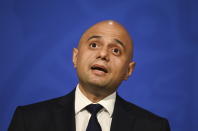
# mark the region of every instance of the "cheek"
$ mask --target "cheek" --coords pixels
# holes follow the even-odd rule
[[[121,60],[117,60],[113,62],[112,63],[111,65],[113,70],[116,74],[117,75],[122,75],[126,74],[126,73],[128,69],[128,67],[126,63],[128,62]]]
[[[80,52],[78,58],[78,64],[82,65],[80,66],[90,64],[91,60],[92,60],[94,55],[90,52],[88,51],[83,51],[85,52]]]

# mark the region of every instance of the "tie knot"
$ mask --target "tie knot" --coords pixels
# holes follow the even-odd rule
[[[104,107],[99,104],[91,104],[87,106],[86,105],[85,109],[92,114],[96,114]]]

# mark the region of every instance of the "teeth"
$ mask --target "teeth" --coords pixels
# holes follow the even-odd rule
[[[104,72],[107,73],[107,70],[100,67],[94,67],[94,66],[90,68],[93,70],[99,70]]]

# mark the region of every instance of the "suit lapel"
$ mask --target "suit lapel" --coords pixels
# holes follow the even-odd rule
[[[72,91],[72,92],[65,96],[61,98],[55,107],[53,114],[53,116],[55,124],[54,131],[75,131],[75,117],[74,104],[75,94],[75,90]]]
[[[124,100],[117,95],[116,99],[116,103],[115,104],[113,116],[112,115],[111,131],[133,131],[133,129],[135,121],[135,117],[131,115],[129,108],[127,105],[128,105]]]
[[[74,109],[75,109],[74,105],[75,97],[75,90],[72,91],[72,92],[65,96],[61,98],[60,99],[54,109],[52,115],[53,113],[53,121],[55,124],[54,128],[52,128],[52,131],[75,131],[75,113]],[[132,116],[130,111],[131,111],[128,106],[128,103],[126,102],[121,98],[117,95],[115,105],[113,114],[112,119],[111,130],[109,131],[133,131],[134,124],[135,122],[135,118],[133,114]]]

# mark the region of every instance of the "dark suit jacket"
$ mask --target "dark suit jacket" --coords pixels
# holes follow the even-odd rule
[[[38,103],[30,105],[17,107],[10,125],[8,131],[75,131],[75,116],[74,107],[75,91],[72,92],[65,96],[58,98]],[[169,125],[167,120],[151,113],[139,107],[124,100],[117,95],[115,104],[114,111],[112,118],[111,131],[169,131]]]

